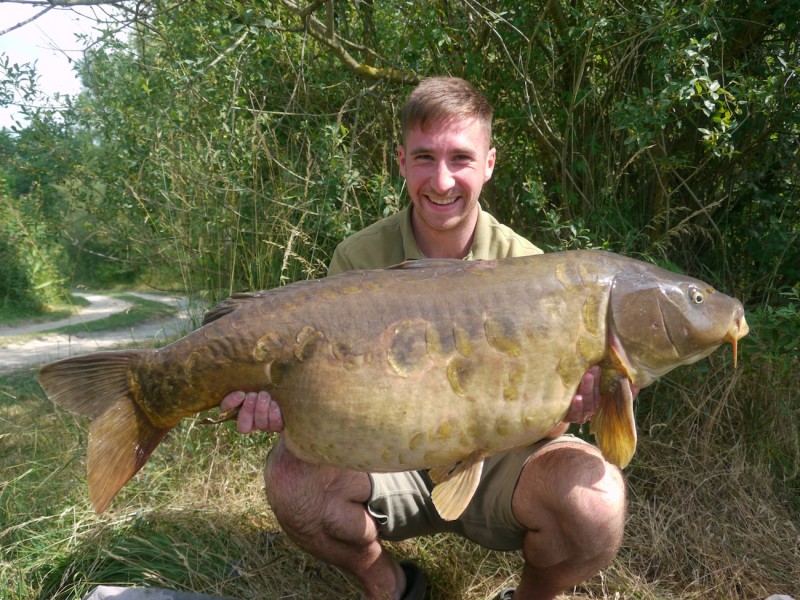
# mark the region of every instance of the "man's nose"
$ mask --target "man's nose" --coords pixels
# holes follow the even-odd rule
[[[446,162],[447,161],[438,161],[435,166],[431,179],[431,187],[438,193],[443,194],[449,192],[454,187],[455,181],[452,172]]]

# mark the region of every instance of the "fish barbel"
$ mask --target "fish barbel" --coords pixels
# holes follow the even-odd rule
[[[605,458],[623,468],[632,458],[636,444],[632,387],[643,388],[673,368],[700,360],[726,341],[732,344],[735,365],[737,341],[748,333],[742,303],[697,280],[636,260],[601,251],[572,251],[488,261],[424,259],[377,271],[354,271],[323,279],[299,282],[268,291],[237,295],[208,311],[201,328],[161,349],[96,353],[57,361],[42,368],[38,379],[51,401],[91,419],[87,467],[90,498],[97,512],[103,512],[117,492],[143,465],[161,440],[180,420],[218,405],[228,392],[268,390],[281,408],[286,446],[301,460],[363,471],[381,472],[431,468],[434,504],[444,519],[458,518],[476,489],[485,456],[536,442],[565,418],[584,372],[600,364],[602,401],[590,428]]]

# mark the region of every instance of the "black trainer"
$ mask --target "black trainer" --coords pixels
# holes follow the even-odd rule
[[[426,596],[427,582],[425,575],[413,562],[403,561],[400,565],[406,576],[406,588],[401,600],[424,600]]]

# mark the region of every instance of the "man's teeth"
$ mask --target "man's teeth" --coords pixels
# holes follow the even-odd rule
[[[445,205],[450,204],[456,201],[458,197],[454,197],[438,198],[428,196],[429,200],[435,204],[440,205]]]

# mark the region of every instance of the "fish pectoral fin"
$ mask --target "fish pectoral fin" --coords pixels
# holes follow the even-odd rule
[[[621,468],[625,468],[630,462],[635,452],[637,441],[637,434],[633,410],[633,396],[630,380],[626,377],[618,376],[605,384],[601,381],[601,404],[591,421],[590,432],[594,435],[600,449],[607,460]]]
[[[89,435],[87,473],[90,499],[97,513],[102,513],[120,489],[145,463],[153,451],[163,439],[171,428],[162,429],[153,426],[138,406],[126,396],[121,396],[108,409],[92,421]]]
[[[440,473],[445,473],[445,477],[441,481],[441,483],[435,486],[432,492],[432,501],[442,519],[449,521],[457,519],[464,511],[474,495],[480,481],[485,455],[479,451],[471,455],[468,459],[458,465],[456,469],[448,474],[443,469],[453,469],[450,467],[433,469],[436,471],[441,469]]]

